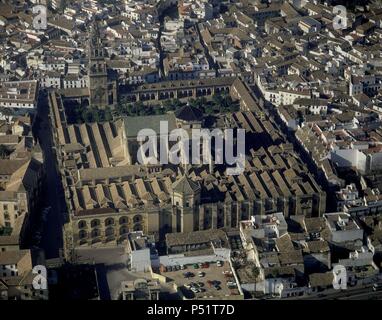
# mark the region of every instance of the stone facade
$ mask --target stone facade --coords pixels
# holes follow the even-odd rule
[[[93,107],[103,109],[109,106],[114,107],[117,102],[117,98],[116,85],[115,81],[109,81],[107,67],[105,59],[105,52],[101,40],[100,40],[98,28],[95,23],[89,46],[89,90],[90,106]]]

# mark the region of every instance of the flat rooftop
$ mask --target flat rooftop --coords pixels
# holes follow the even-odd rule
[[[215,230],[211,229],[212,230],[206,230],[198,231],[183,233],[170,233],[166,234],[166,242],[168,247],[177,246],[190,245],[213,242],[218,243],[222,246],[228,244],[228,239],[224,231],[219,229]]]
[[[0,83],[0,103],[8,102],[27,103],[34,103],[37,98],[37,86],[38,84],[37,80],[32,80],[30,81],[13,81]]]
[[[359,229],[359,227],[351,217],[344,213],[339,213],[335,214],[326,214],[325,216],[331,229],[334,231],[343,231]]]
[[[211,263],[208,268],[204,268],[194,269],[193,265],[187,265],[185,270],[172,271],[160,273],[176,283],[186,298],[191,299],[234,299],[235,295],[240,300],[240,293],[238,289],[229,289],[226,282],[231,281],[235,282],[235,281],[233,276],[227,276],[222,272],[231,273],[231,268],[228,262],[224,262],[222,267],[218,267],[216,263]],[[192,283],[201,283],[203,288],[205,289],[205,292],[194,293],[189,289],[187,289],[184,285]],[[221,289],[218,290],[208,284],[208,281],[217,281]],[[184,277],[184,272],[190,272],[194,274],[194,276],[189,278]],[[206,275],[202,277],[198,277],[198,272],[202,272]]]

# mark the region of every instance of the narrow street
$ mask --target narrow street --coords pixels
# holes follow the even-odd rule
[[[43,184],[44,207],[51,207],[51,208],[44,224],[41,242],[41,246],[45,253],[47,259],[59,257],[59,249],[63,247],[62,227],[64,220],[63,213],[66,209],[64,192],[56,165],[55,152],[53,145],[52,137],[48,115],[49,115],[49,108],[47,99],[44,95],[39,104],[38,115],[40,123],[36,134],[44,155],[44,167],[46,175],[46,178]]]
[[[159,53],[159,76],[162,81],[165,77],[163,62],[163,60],[165,57],[165,53],[162,48],[161,43],[161,39],[162,33],[164,29],[164,21],[166,17],[169,17],[174,19],[178,19],[178,12],[176,8],[176,10],[172,7],[170,7],[162,12],[162,13],[159,17],[159,23],[160,23],[157,41],[157,46]]]
[[[163,65],[164,53],[161,46],[161,38],[164,27],[164,15],[160,15],[159,18],[160,25],[159,29],[157,42],[157,46],[159,53],[159,76],[161,80],[164,76],[164,69]]]
[[[218,68],[212,57],[209,53],[209,51],[207,46],[205,43],[201,34],[199,24],[196,24],[195,27],[197,31],[199,38],[199,40],[203,47],[205,55],[208,61],[210,68],[212,67],[215,71],[215,76],[218,77]]]

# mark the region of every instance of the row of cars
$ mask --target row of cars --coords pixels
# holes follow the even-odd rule
[[[206,292],[205,286],[204,282],[191,282],[189,283],[184,285],[185,288],[190,290],[194,293]],[[217,290],[221,290],[221,282],[216,280],[207,280],[207,282],[206,282],[209,288],[213,288]]]
[[[235,281],[232,271],[230,271],[226,270],[228,271],[223,271],[223,274],[226,280],[226,284],[229,289],[236,289],[237,287],[237,283]]]
[[[185,278],[191,278],[195,276],[196,275],[192,272],[188,272],[190,271],[186,272],[183,274]],[[200,270],[197,274],[198,276],[202,278],[203,277],[205,276],[205,273],[201,271]]]
[[[161,271],[164,272],[169,272],[174,271],[183,270],[187,269],[187,265],[179,264],[181,265],[165,266],[161,266]],[[195,269],[205,268],[209,268],[210,264],[209,262],[205,262],[203,263],[196,263],[191,266]],[[224,262],[222,261],[217,261],[216,264],[218,267],[222,267],[224,266]]]
[[[222,289],[220,281],[216,280],[207,280],[206,278],[205,282],[193,282],[187,283],[183,286],[187,289],[190,290],[195,294],[197,293],[206,292],[207,288],[216,290],[218,291]],[[193,272],[189,271],[183,273],[184,278],[189,279],[198,276],[201,280],[205,278],[207,273],[199,269],[206,269],[210,267],[212,263],[208,262],[203,263],[196,263],[192,265],[193,269],[198,270]],[[224,267],[224,261],[216,261],[216,267]],[[210,276],[209,272],[207,276]]]
[[[170,272],[175,271],[182,270],[186,269],[186,266],[184,265],[176,265],[172,266],[161,266],[160,268],[161,272]]]
[[[193,264],[193,268],[195,269],[204,268],[209,268],[210,264],[209,262],[205,262],[203,263],[197,263]],[[222,267],[224,266],[224,262],[219,260],[217,261],[216,262],[217,267]]]
[[[207,290],[204,287],[204,283],[202,282],[190,282],[189,284],[185,284],[184,287],[190,290],[194,293],[197,293],[204,292]]]
[[[204,283],[202,282],[191,282],[189,283],[184,285],[185,288],[190,290],[195,293],[204,292],[206,291],[204,287]],[[209,288],[213,288],[218,291],[222,289],[221,286],[221,282],[217,280],[207,280],[206,283]],[[229,280],[225,283],[229,289],[236,289],[237,285],[235,281]]]

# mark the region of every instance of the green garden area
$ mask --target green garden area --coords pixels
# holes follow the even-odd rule
[[[113,118],[112,112],[110,108],[102,109],[91,108],[87,106],[83,106],[77,102],[73,101],[68,101],[64,103],[65,107],[65,113],[69,124],[76,124],[98,122],[104,122],[111,121]]]
[[[112,121],[114,117],[137,116],[159,115],[175,111],[188,103],[176,99],[164,100],[160,105],[144,105],[142,102],[128,103],[121,100],[114,111],[109,108],[104,109],[98,109],[87,106],[83,106],[79,103],[74,101],[69,101],[65,102],[65,111],[68,123],[74,124]],[[189,100],[188,102],[191,106],[197,108],[207,116],[217,114],[235,112],[239,110],[239,101],[233,101],[229,95],[214,95],[212,99],[208,100],[204,97]]]
[[[133,103],[135,104],[120,102],[117,107],[116,111],[119,116],[139,116],[164,114],[168,112],[175,111],[181,107],[186,105],[188,103],[182,102],[178,99],[170,99],[165,101],[160,105],[155,106],[151,105],[145,105],[141,102]],[[189,100],[188,102],[191,106],[199,109],[206,115],[210,115],[222,113],[235,112],[239,110],[239,101],[233,101],[229,95],[214,95],[211,101],[209,101],[204,97]]]
[[[12,232],[12,228],[10,227],[0,227],[0,236],[10,236]]]

